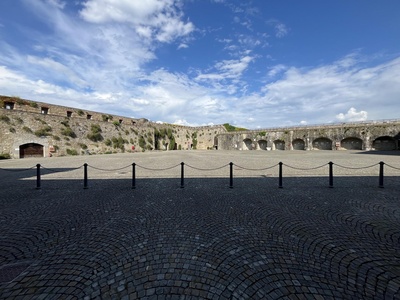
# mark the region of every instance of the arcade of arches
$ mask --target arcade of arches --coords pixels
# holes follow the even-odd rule
[[[305,140],[300,138],[294,139],[290,145],[286,145],[285,141],[281,140],[268,141],[263,139],[254,142],[249,138],[245,138],[243,142],[245,150],[283,150],[287,149],[294,150],[307,150],[307,144]],[[321,137],[312,141],[310,149],[317,150],[331,150],[335,149],[350,150],[363,150],[365,146],[362,139],[355,137],[348,137],[343,139],[339,142],[335,142],[328,138]],[[372,141],[372,148],[375,150],[385,151],[390,150],[400,150],[400,142],[394,138],[389,136],[381,136]]]

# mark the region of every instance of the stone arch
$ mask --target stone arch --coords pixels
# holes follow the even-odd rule
[[[244,145],[244,147],[245,145],[244,150],[251,150],[253,149],[252,140],[248,138],[247,138],[243,140]]]
[[[312,143],[313,148],[319,150],[332,150],[332,140],[329,139],[324,137],[319,138],[315,139]]]
[[[258,141],[259,149],[263,150],[267,150],[268,144],[269,143],[265,140],[260,140]]]
[[[285,150],[285,141],[281,140],[276,140],[272,143],[274,143],[275,149],[276,150]]]
[[[44,157],[44,146],[40,144],[34,143],[28,143],[19,146],[19,152],[20,158],[33,157]]]
[[[395,150],[396,148],[396,142],[394,138],[389,136],[382,136],[377,138],[373,141],[372,146],[375,150],[384,150],[382,151]]]
[[[304,150],[305,148],[305,141],[303,139],[297,138],[299,139],[294,139],[292,142],[293,150]]]
[[[359,138],[353,137],[349,137],[342,140],[341,141],[341,147],[347,150],[362,150],[363,141]]]

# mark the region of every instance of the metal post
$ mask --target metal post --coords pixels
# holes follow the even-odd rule
[[[283,163],[281,162],[279,162],[279,186],[277,187],[282,188],[283,188],[282,181],[282,167]]]
[[[88,174],[87,169],[88,165],[86,162],[84,165],[84,189],[88,189]]]
[[[184,188],[184,162],[181,162],[181,184],[180,188]]]
[[[36,187],[37,191],[39,189],[41,189],[41,175],[40,170],[41,166],[42,165],[38,164],[35,166],[37,167],[36,172],[37,174]]]
[[[230,183],[229,188],[233,188],[233,162],[231,162],[229,163],[230,167]]]
[[[379,188],[384,188],[384,164],[386,164],[382,161],[378,164],[380,164],[379,177]]]
[[[329,162],[328,165],[329,163],[329,188],[333,188],[333,162]]]
[[[135,172],[135,168],[136,164],[134,163],[132,163],[132,189],[135,189],[136,188],[135,183],[136,180],[135,175],[136,177]]]

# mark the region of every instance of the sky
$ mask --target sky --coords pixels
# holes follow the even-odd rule
[[[400,119],[400,1],[395,0],[179,0],[0,0],[0,94],[71,107],[135,118],[145,118],[151,121],[193,126],[214,125],[226,123],[251,129],[372,120]]]

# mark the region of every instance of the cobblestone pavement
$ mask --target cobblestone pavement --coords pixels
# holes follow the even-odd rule
[[[359,154],[355,152],[286,152],[262,153],[258,151],[229,152],[211,151],[182,151],[171,153],[161,153],[15,160],[0,161],[0,299],[336,299],[400,299],[400,171],[385,165],[385,188],[378,188],[378,163],[382,161],[393,167],[400,167],[399,154]],[[334,189],[328,187],[327,166],[311,170],[314,166],[323,165],[330,161],[335,163]],[[277,167],[261,170],[280,161],[285,162],[283,188],[278,188]],[[43,165],[41,189],[35,189],[35,169],[29,169],[37,163]],[[83,162],[89,163],[89,189],[83,189]],[[136,189],[131,188],[131,169],[132,157],[137,164]],[[185,188],[180,187],[180,161],[185,161]],[[233,188],[229,188],[229,161],[234,161]],[[176,164],[176,168],[158,172],[148,168],[166,168]],[[339,165],[352,167],[358,169],[340,169]],[[205,171],[220,166],[224,167],[214,171]],[[309,170],[293,169],[288,166]],[[357,168],[374,165],[365,169]]]

